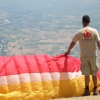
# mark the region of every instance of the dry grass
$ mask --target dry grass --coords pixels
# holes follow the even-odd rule
[[[64,98],[52,99],[50,100],[100,100],[100,95],[98,96],[88,96],[80,97],[76,97]]]

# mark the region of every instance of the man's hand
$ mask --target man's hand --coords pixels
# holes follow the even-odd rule
[[[65,53],[66,56],[70,54],[70,51],[68,51],[66,52]]]
[[[71,50],[74,46],[76,43],[77,42],[71,42],[70,46],[69,46],[68,50],[65,54],[65,55],[69,55]]]

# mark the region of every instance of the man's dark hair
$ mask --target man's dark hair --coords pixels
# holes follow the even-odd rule
[[[90,23],[90,17],[88,15],[84,15],[82,19],[82,21],[86,23]]]

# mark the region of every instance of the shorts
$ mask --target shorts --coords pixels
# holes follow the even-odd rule
[[[81,57],[81,71],[83,75],[89,75],[96,76],[98,70],[98,66],[97,59],[96,57],[92,57],[84,56],[85,57]]]

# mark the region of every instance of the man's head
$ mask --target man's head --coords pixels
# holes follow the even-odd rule
[[[90,17],[88,15],[84,15],[82,19],[82,23],[84,27],[88,26],[90,22]]]

